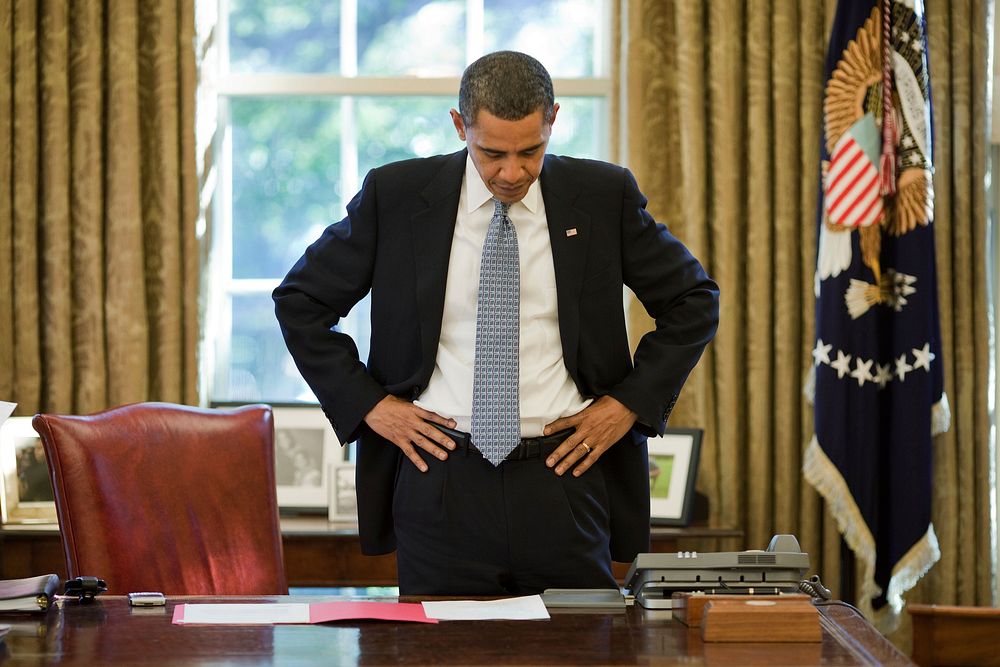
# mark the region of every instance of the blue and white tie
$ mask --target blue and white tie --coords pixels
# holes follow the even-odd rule
[[[493,465],[498,465],[520,442],[519,393],[519,315],[520,297],[519,256],[516,232],[508,213],[509,205],[494,199],[495,209],[483,247],[478,298],[472,414],[472,442]]]

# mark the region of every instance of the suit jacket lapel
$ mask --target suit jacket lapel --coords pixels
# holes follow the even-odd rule
[[[591,220],[588,213],[573,206],[579,191],[565,175],[563,167],[555,156],[547,156],[541,175],[541,186],[550,238],[557,288],[559,326],[565,364],[570,375],[578,384],[577,361],[580,324],[579,303],[591,233]]]
[[[411,216],[411,225],[416,271],[416,289],[420,323],[422,358],[422,378],[421,383],[424,387],[433,370],[440,334],[450,253],[466,161],[467,150],[463,150],[451,155],[438,173],[420,194],[427,206]]]

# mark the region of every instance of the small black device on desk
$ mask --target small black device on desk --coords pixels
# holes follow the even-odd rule
[[[93,602],[94,598],[107,590],[107,586],[106,581],[98,577],[92,576],[80,576],[65,581],[64,595],[68,597],[76,597],[82,603],[88,603]]]

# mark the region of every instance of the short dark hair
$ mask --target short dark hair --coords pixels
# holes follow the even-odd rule
[[[459,109],[466,127],[474,125],[479,111],[483,109],[503,120],[520,120],[541,109],[545,122],[551,122],[553,116],[554,96],[551,77],[543,65],[536,59],[526,54],[513,51],[497,51],[481,57],[467,67],[462,76],[459,95]]]

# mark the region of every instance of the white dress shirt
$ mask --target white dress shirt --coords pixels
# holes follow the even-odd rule
[[[578,391],[564,364],[557,312],[557,295],[549,232],[539,183],[536,179],[522,200],[511,205],[508,214],[517,232],[520,272],[519,399],[522,437],[540,436],[545,425],[558,418],[577,413],[590,403]],[[450,255],[440,338],[434,369],[427,388],[415,403],[419,406],[455,420],[459,430],[470,432],[475,354],[476,322],[481,253],[494,208],[492,197],[469,156],[467,161]]]

